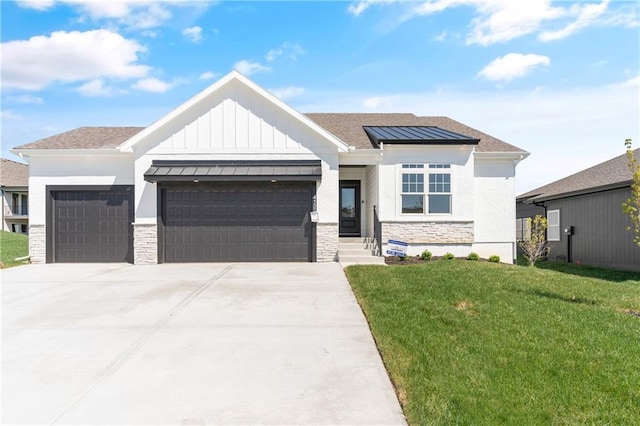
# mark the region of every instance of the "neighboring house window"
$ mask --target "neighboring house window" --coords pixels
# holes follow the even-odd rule
[[[442,172],[434,173],[429,172],[429,193],[428,197],[429,203],[429,213],[440,214],[451,214],[451,176],[447,169],[450,169],[450,164],[430,164],[428,169],[443,169]]]
[[[547,213],[547,219],[548,223],[547,232],[547,241],[560,241],[560,210],[548,210]]]
[[[420,164],[403,164],[401,196],[402,200],[402,213],[424,214],[424,173],[419,169],[424,169],[424,165]],[[416,169],[414,170],[410,171],[410,169]]]
[[[531,224],[532,218],[517,218],[516,221],[516,241],[529,241],[531,238]]]
[[[14,224],[16,223],[12,224],[12,232],[17,233],[27,234],[28,233],[28,229],[26,224]]]

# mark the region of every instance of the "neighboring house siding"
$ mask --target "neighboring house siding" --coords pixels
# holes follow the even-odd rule
[[[580,263],[614,268],[640,270],[640,248],[632,242],[633,232],[627,231],[626,227],[631,225],[630,219],[621,211],[621,204],[630,197],[631,192],[629,188],[618,189],[548,201],[546,202],[548,210],[560,210],[560,242],[550,242],[551,250],[549,258],[553,260],[566,260],[568,256],[568,237],[563,231],[566,226],[574,226],[574,233],[571,237],[571,261]]]
[[[516,202],[516,218],[534,218],[536,215],[545,216],[545,207],[532,204],[528,204],[521,202]]]

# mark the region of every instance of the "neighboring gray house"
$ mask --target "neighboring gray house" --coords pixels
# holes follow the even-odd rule
[[[627,155],[623,154],[610,160],[518,196],[516,200],[516,226],[519,240],[527,237],[527,219],[539,214],[547,216],[549,224],[547,235],[551,247],[550,260],[565,260],[571,262],[622,269],[640,270],[640,247],[633,243],[633,232],[625,229],[632,224],[630,218],[622,212],[621,204],[630,197],[632,174],[628,166]],[[640,149],[636,149],[634,153],[636,157],[640,156]]]
[[[11,232],[28,234],[28,182],[29,174],[28,165],[3,158],[0,161],[0,194],[2,197],[2,213],[1,222],[2,230]]]

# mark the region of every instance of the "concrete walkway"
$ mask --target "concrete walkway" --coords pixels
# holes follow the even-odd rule
[[[53,424],[405,424],[405,420],[366,323],[338,263],[260,264],[173,264],[142,266],[123,264],[65,265],[61,264],[21,266],[2,271],[2,423]]]

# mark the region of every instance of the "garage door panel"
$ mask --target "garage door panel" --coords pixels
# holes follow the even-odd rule
[[[132,241],[133,199],[131,191],[107,190],[62,190],[51,192],[53,206],[52,210],[53,242],[53,250],[52,261],[57,262],[123,262],[132,260]]]
[[[286,184],[255,183],[251,184],[217,184],[194,187],[168,187],[164,189],[163,217],[165,226],[165,262],[247,261],[309,261],[312,228],[308,220],[308,213],[311,209],[315,185],[310,183]]]

